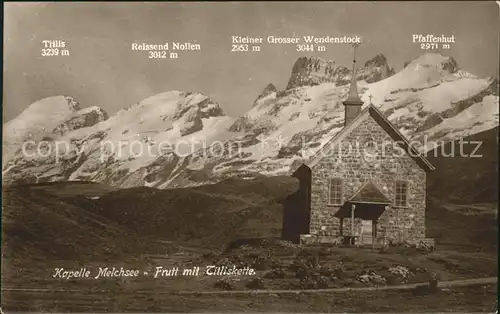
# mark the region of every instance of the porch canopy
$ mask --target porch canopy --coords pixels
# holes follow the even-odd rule
[[[348,200],[342,205],[335,215],[337,218],[351,218],[352,216],[353,205],[355,205],[354,214],[354,218],[360,218],[366,220],[377,220],[384,211],[386,206],[392,203],[372,182],[367,182]]]

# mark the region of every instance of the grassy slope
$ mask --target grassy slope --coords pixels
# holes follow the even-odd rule
[[[498,203],[498,127],[464,138],[463,151],[465,156],[460,156],[460,142],[450,142],[428,153],[427,157],[436,169],[428,175],[428,194],[430,198],[435,198],[443,201],[447,201],[464,204],[479,203]],[[483,156],[479,158],[466,157],[471,156],[477,145],[473,141],[483,143],[474,154]],[[445,157],[452,152],[455,152],[455,157]]]
[[[94,214],[83,207],[66,201],[70,199],[79,198],[85,195],[92,197],[102,195],[110,191],[109,187],[95,183],[67,182],[63,183],[12,186],[3,188],[2,235],[2,283],[8,285],[12,283],[33,284],[39,278],[45,279],[50,278],[54,268],[68,265],[72,268],[77,267],[98,261],[120,261],[125,257],[132,257],[138,252],[146,251],[151,248],[126,228],[104,217]],[[164,250],[165,246],[158,245],[158,250]]]
[[[198,187],[167,190],[160,190],[149,188],[136,188],[113,192],[106,195],[99,199],[93,211],[140,233],[151,235],[163,240],[174,241],[187,245],[209,247],[215,249],[221,249],[231,241],[238,238],[271,237],[280,235],[282,208],[280,204],[280,200],[297,188],[295,179],[288,177],[275,177],[248,181],[236,179],[230,179],[217,184]]]
[[[61,259],[82,258],[103,255],[113,251],[114,244],[109,241],[113,238],[120,238],[125,232],[114,223],[99,216],[92,214],[77,206],[72,206],[45,192],[40,187],[32,188],[24,186],[4,189],[3,193],[3,247],[5,256],[15,259],[22,259],[28,254],[40,259]]]
[[[484,212],[470,214],[470,207],[466,207],[464,212],[455,209],[452,204],[434,199],[430,201],[427,206],[426,221],[427,233],[428,237],[434,238],[438,244],[449,249],[460,251],[482,251],[495,252],[498,248],[498,222],[495,213],[497,209],[496,203],[488,210]]]
[[[118,191],[104,185],[85,182],[48,183],[5,187],[3,191],[3,208],[2,249],[4,277],[19,267],[26,269],[34,265],[46,265],[58,261],[80,262],[117,260],[126,257],[137,257],[144,253],[164,253],[168,251],[178,251],[179,247],[166,243],[170,240],[183,245],[216,249],[221,249],[234,238],[246,237],[275,236],[279,235],[281,223],[280,193],[284,196],[296,188],[294,179],[278,177],[250,182],[230,179],[215,185],[173,190],[159,190],[147,188],[136,188]]]

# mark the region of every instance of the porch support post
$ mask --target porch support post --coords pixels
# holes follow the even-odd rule
[[[375,235],[376,225],[375,220],[372,219],[371,221],[372,227],[372,251],[375,247],[375,242],[376,240]]]
[[[355,226],[354,221],[355,211],[356,205],[353,204],[351,207],[351,236],[354,237],[355,233],[354,235]]]
[[[390,232],[390,230],[387,229],[391,229],[388,226],[390,225],[387,220],[386,220],[384,224],[384,234],[383,232],[384,236],[383,242],[384,248],[387,244],[387,235],[388,231]],[[386,207],[385,205],[385,210],[388,211],[390,207],[387,205]],[[387,219],[389,219],[388,217]]]

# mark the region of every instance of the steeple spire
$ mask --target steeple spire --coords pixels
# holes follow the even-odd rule
[[[349,95],[347,101],[352,102],[362,102],[358,94],[357,86],[356,73],[356,49],[359,45],[358,43],[354,43],[353,46],[353,57],[352,74],[350,86]]]
[[[358,94],[357,86],[356,73],[356,49],[359,44],[354,42],[353,47],[353,65],[352,74],[349,92],[348,97],[343,103],[345,107],[345,116],[344,127],[348,124],[358,116],[361,111],[361,108],[364,102],[360,98]]]

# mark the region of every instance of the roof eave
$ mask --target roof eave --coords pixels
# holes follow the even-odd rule
[[[428,171],[430,171],[435,170],[434,166],[420,153],[416,150],[406,138],[380,111],[374,106],[370,104],[369,108],[372,108],[374,112],[376,112],[389,126],[404,142],[412,152],[412,153],[416,153],[416,157],[424,163]]]
[[[345,133],[349,131],[352,126],[363,118],[367,116],[367,114],[369,111],[369,105],[368,107],[364,109],[360,112],[356,118],[355,118],[332,137],[332,139],[326,143],[312,156],[307,161],[303,163],[310,168],[314,167],[316,164],[317,158],[320,157],[321,153],[328,147],[333,143],[334,143]]]

